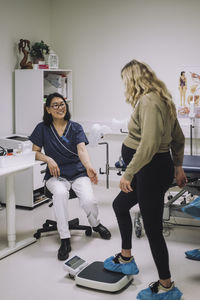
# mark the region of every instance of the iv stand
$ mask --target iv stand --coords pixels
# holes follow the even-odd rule
[[[101,142],[97,144],[102,145],[106,145],[106,171],[104,172],[103,173],[100,167],[99,169],[99,173],[102,174],[106,174],[106,186],[108,190],[109,186],[109,169],[110,171],[109,162],[109,146],[108,142]]]
[[[99,170],[99,174],[105,174],[106,176],[106,186],[108,190],[109,187],[109,176],[110,172],[108,171],[112,170],[116,170],[118,168],[114,167],[110,167],[109,162],[109,146],[108,142],[100,142],[97,144],[101,145],[105,145],[106,147],[106,162],[105,171],[104,173],[100,167]],[[129,132],[123,131],[121,128],[120,131],[122,133],[126,133],[126,134]],[[118,174],[119,175],[121,175],[120,170]]]
[[[193,130],[195,126],[194,127],[195,119],[194,104],[195,103],[191,103],[190,106],[190,111],[189,115],[190,119],[190,154],[192,157],[193,153]]]
[[[192,157],[193,153],[193,140],[192,142],[193,136],[192,135],[192,131],[194,127],[193,123],[194,123],[193,121],[191,125],[190,123],[190,154]]]

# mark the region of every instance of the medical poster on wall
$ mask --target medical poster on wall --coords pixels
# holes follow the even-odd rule
[[[177,89],[177,95],[176,100],[178,115],[179,118],[199,118],[200,120],[200,67],[195,67],[183,66],[180,70],[177,80],[178,84]]]

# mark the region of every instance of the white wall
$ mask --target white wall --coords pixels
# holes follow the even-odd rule
[[[39,1],[41,0],[0,0],[0,45],[1,43],[0,52],[1,61],[0,74],[0,86],[1,90],[0,109],[0,136],[4,136],[13,133],[14,123],[14,109],[13,111],[14,103],[14,79],[13,72],[17,65],[19,53],[17,47],[18,42],[21,38],[30,40],[32,42],[43,40],[48,43],[50,42],[50,0]],[[24,112],[31,115],[31,108],[30,111]]]
[[[74,115],[76,120],[83,121],[106,122],[114,118],[127,119],[131,112],[131,108],[124,101],[124,91],[120,76],[120,71],[124,64],[134,58],[147,62],[166,83],[175,98],[178,84],[177,80],[179,67],[185,65],[189,66],[200,65],[199,58],[200,41],[199,36],[200,20],[199,16],[200,6],[199,0],[121,0],[59,0],[52,2],[52,18],[51,29],[53,46],[59,56],[61,66],[73,69],[73,85]],[[116,140],[123,140],[123,136],[119,137],[111,136],[106,138],[110,143],[110,156],[111,164],[117,159],[120,146],[120,142],[116,143]],[[92,149],[91,154],[96,167],[103,167],[105,161],[102,152],[102,146],[98,149]],[[195,152],[199,141],[194,141]],[[188,145],[185,152],[189,152]]]
[[[199,31],[200,20],[199,15],[200,4],[199,0],[171,0],[165,1],[159,0],[63,0],[52,1],[52,10],[53,14],[51,31],[52,35],[52,44],[59,54],[61,66],[71,67],[74,73],[74,97],[75,117],[80,120],[108,120],[112,117],[122,118],[127,117],[131,109],[124,103],[123,88],[120,76],[120,71],[124,64],[133,58],[140,59],[150,64],[160,78],[164,80],[175,97],[178,84],[177,68],[182,65],[197,65],[199,61],[199,50],[200,46]]]
[[[165,81],[171,92],[175,97],[177,86],[177,68],[183,65],[199,65],[199,57],[200,41],[199,36],[200,20],[199,16],[200,4],[199,0],[92,0],[13,0],[0,0],[0,36],[1,44],[0,51],[1,57],[0,80],[1,87],[0,136],[9,134],[13,132],[13,71],[16,65],[18,53],[16,46],[20,38],[28,39],[32,42],[43,39],[52,46],[59,56],[60,62],[60,67],[73,69],[73,87],[74,113],[75,119],[80,121],[109,122],[111,118],[124,119],[129,117],[131,109],[124,101],[124,91],[120,76],[120,71],[124,64],[134,58],[142,60],[150,64],[160,78]],[[109,136],[110,148],[110,159],[114,162],[117,158],[123,136]],[[103,167],[105,163],[103,145],[99,148],[90,152],[96,167]],[[195,141],[196,152],[198,142]]]

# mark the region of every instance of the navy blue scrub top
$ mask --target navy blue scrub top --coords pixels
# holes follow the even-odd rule
[[[41,148],[44,147],[44,153],[48,156],[55,160],[58,165],[60,169],[60,176],[65,178],[68,180],[73,180],[79,177],[84,176],[88,176],[85,168],[81,162],[78,156],[77,149],[77,144],[84,142],[87,146],[88,140],[85,134],[81,125],[77,123],[72,121],[68,121],[64,132],[62,137],[59,136],[53,124],[49,126],[45,125],[43,121],[37,125],[29,138],[32,143]],[[47,180],[51,177],[48,166],[46,172],[44,179]]]

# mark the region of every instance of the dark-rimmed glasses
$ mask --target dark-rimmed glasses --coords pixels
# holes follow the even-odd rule
[[[61,102],[60,104],[56,103],[52,104],[53,105],[49,106],[55,110],[58,110],[60,108],[64,108],[66,104],[64,103],[66,102]]]

